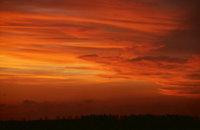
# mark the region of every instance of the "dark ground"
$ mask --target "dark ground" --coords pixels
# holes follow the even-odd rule
[[[73,119],[60,119],[52,120],[44,119],[32,121],[0,121],[0,130],[200,130],[200,118],[196,118],[188,116],[182,116],[170,115],[162,116],[142,115],[122,116],[100,115],[92,115],[88,116],[83,116],[79,118]]]

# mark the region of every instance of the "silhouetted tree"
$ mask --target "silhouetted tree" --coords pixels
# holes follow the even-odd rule
[[[159,116],[147,115],[132,115],[128,116],[110,115],[91,115],[87,116],[83,116],[75,118],[67,118],[67,119],[64,117],[60,118],[60,117],[55,120],[51,120],[46,118],[43,118],[46,120],[36,120],[30,121],[26,120],[22,121],[16,121],[12,120],[8,121],[0,121],[0,130],[200,130],[200,119],[197,117],[184,116],[170,115]]]

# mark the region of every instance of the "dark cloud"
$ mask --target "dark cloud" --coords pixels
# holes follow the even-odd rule
[[[186,63],[187,61],[187,59],[183,58],[174,57],[164,56],[145,56],[143,57],[139,57],[131,59],[130,61],[134,62],[143,61],[159,62],[163,62],[176,63]]]
[[[186,10],[187,14],[188,15],[183,16],[182,21],[182,22],[185,27],[185,29],[180,29],[172,31],[167,37],[163,38],[162,43],[166,44],[165,45],[165,46],[161,51],[165,53],[171,53],[181,55],[198,54],[200,53],[199,49],[200,51],[200,17],[199,13],[200,11],[199,4],[200,6],[200,1],[198,0],[193,0],[189,1],[178,1],[176,2],[184,3],[184,5],[181,9]],[[181,26],[180,28],[182,28]]]
[[[84,55],[78,57],[80,58],[95,58],[100,57],[96,54],[91,54],[89,55]]]

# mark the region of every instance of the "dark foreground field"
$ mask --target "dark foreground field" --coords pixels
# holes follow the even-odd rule
[[[46,120],[24,121],[1,121],[0,124],[0,130],[200,130],[200,119],[198,118],[191,117],[187,116],[177,116],[173,115],[161,116],[143,115],[131,116],[111,116],[103,115],[99,116],[95,115],[92,115],[88,116],[83,116],[79,118],[73,119],[64,119],[50,120],[46,119]]]

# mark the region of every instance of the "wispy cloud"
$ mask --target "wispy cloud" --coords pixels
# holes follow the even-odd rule
[[[133,86],[136,83],[129,83],[135,81],[147,84],[155,84],[160,87],[155,89],[162,94],[177,96],[199,97],[200,83],[199,73],[200,69],[199,43],[200,39],[199,36],[200,32],[199,27],[199,9],[197,6],[199,2],[195,0],[188,1],[184,0],[122,0],[108,0],[104,1],[96,0],[61,0],[57,1],[53,0],[36,0],[32,1],[22,0],[1,0],[0,9],[0,74],[0,84],[4,87],[8,85],[15,86],[35,84],[39,86],[45,82],[49,85],[44,85],[45,87],[50,86],[52,87],[61,82],[61,86],[66,86],[70,83],[79,87],[84,86],[82,83],[112,83],[125,81]],[[7,102],[14,97],[10,96]],[[33,96],[38,93],[34,91]],[[53,100],[56,97],[49,97]],[[55,83],[49,82],[53,80]],[[39,81],[33,83],[32,81]],[[6,93],[12,93],[11,91]]]

